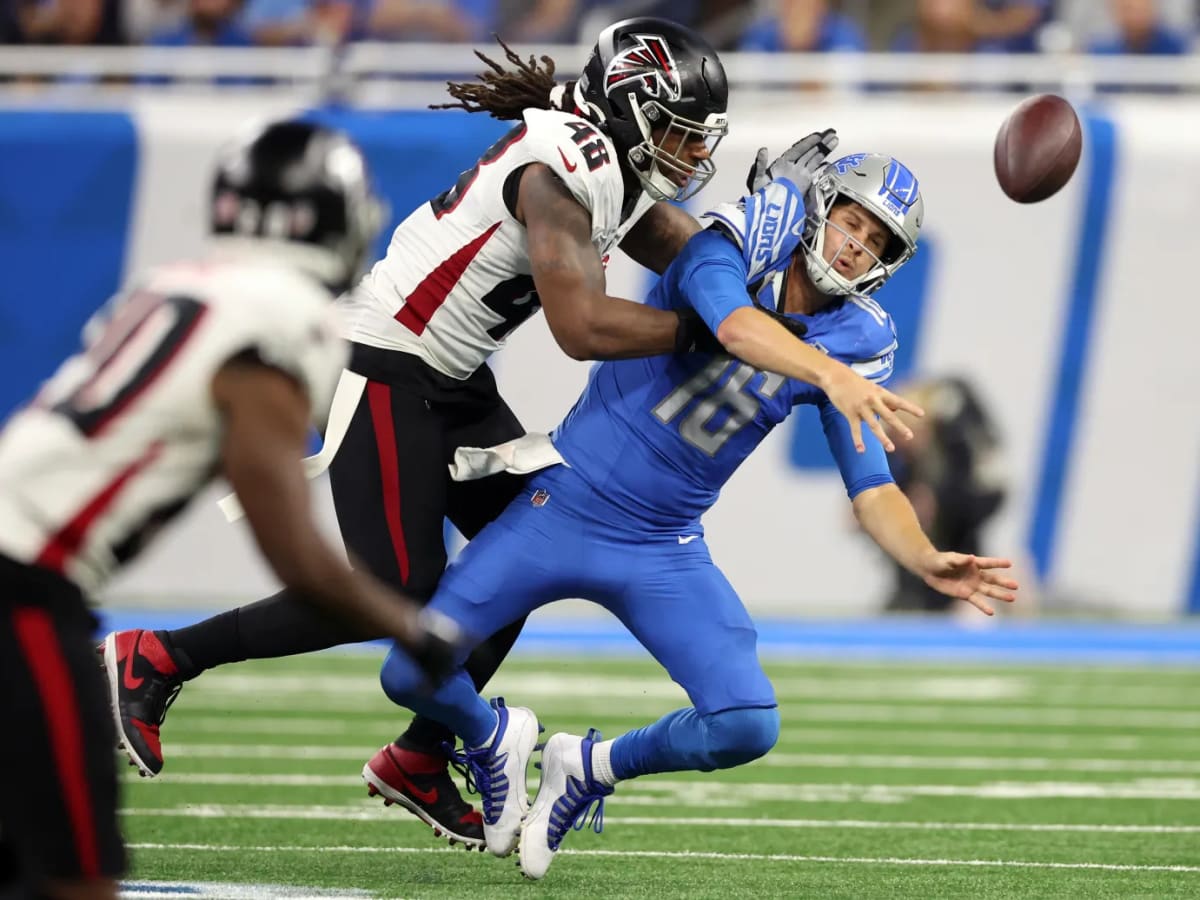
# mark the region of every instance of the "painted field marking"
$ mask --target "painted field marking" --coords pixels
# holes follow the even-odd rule
[[[792,819],[685,817],[621,817],[605,816],[605,823],[630,826],[683,826],[792,829],[902,830],[1014,832],[1041,832],[1139,834],[1200,834],[1200,826],[1176,825],[1037,823],[924,822],[839,819]],[[367,821],[396,819],[396,813],[381,806],[361,807],[314,806],[272,806],[197,804],[170,808],[138,808],[123,810],[125,815],[191,818],[226,818]]]
[[[767,802],[811,803],[820,802],[888,804],[907,802],[917,797],[956,797],[996,800],[1058,799],[1155,800],[1200,800],[1200,781],[1189,779],[1136,779],[1126,782],[995,781],[974,785],[930,784],[724,782],[709,780],[684,780],[666,777],[656,780],[639,780],[622,786],[616,802],[622,805],[705,807],[748,807]],[[167,774],[155,780],[169,784],[304,787],[364,787],[360,775],[316,775],[217,773]],[[128,775],[124,780],[127,785],[147,785],[146,780]]]
[[[1150,746],[1163,750],[1200,752],[1200,737],[1172,734],[1166,735],[1129,733],[1051,732],[981,732],[931,728],[918,730],[864,729],[852,726],[825,728],[785,726],[777,751],[800,749],[818,743],[890,744],[1057,750],[1068,750],[1081,747],[1093,750],[1132,751]],[[368,734],[373,731],[380,735],[391,734],[390,730],[334,718],[300,718],[256,715],[242,718],[227,716],[193,716],[185,714],[172,723],[172,735],[205,739],[221,733],[264,735],[292,734],[319,737]],[[565,722],[577,721],[582,725],[590,724],[585,718],[567,719],[558,714],[554,723],[562,729]]]
[[[1160,759],[1126,759],[1014,756],[1010,757],[924,756],[881,754],[840,754],[770,753],[753,765],[776,768],[863,768],[908,770],[1013,771],[1039,771],[1177,774],[1200,774],[1200,760]],[[184,758],[321,760],[365,760],[371,752],[360,745],[321,745],[299,746],[295,744],[217,744],[196,743],[171,745],[167,755]]]
[[[906,704],[889,701],[871,703],[790,701],[784,698],[782,704],[792,721],[919,724],[932,723],[943,725],[1047,726],[1059,731],[1070,727],[1127,729],[1140,727],[1194,732],[1200,728],[1200,712],[1113,706],[973,705],[942,703],[931,705]],[[229,692],[193,691],[184,702],[188,712],[226,713],[232,708],[253,715],[293,711],[301,704],[307,713],[364,714],[400,718],[408,714],[378,693],[320,694],[314,687],[300,699],[289,693],[257,693],[253,697]],[[682,694],[677,697],[656,699],[647,695],[617,699],[600,696],[581,696],[535,703],[537,713],[544,719],[559,715],[577,718],[584,716],[617,720],[655,718],[672,707],[687,704]]]
[[[1200,873],[1200,866],[1119,864],[1086,862],[1056,862],[1009,860],[882,857],[849,857],[779,854],[755,854],[688,851],[633,851],[564,849],[558,852],[569,856],[734,861],[746,861],[866,865],[995,867],[1002,868],[1070,869],[1136,872]],[[405,847],[325,846],[281,845],[257,846],[165,843],[133,843],[128,846],[136,850],[231,852],[261,852],[268,853],[291,852],[307,853],[334,852],[344,853],[427,854],[448,853],[463,856],[462,850],[448,847],[412,848]]]
[[[1096,706],[1111,709],[1125,706],[1194,709],[1195,691],[1186,686],[1145,686],[1080,684],[1076,687],[1038,681],[1023,675],[960,673],[942,675],[897,675],[887,678],[861,678],[782,676],[771,679],[780,700],[832,700],[889,701],[935,700],[952,702],[1021,700],[1045,705]],[[686,693],[664,675],[648,677],[593,674],[499,672],[490,688],[497,693],[532,698],[560,699],[567,693],[587,699],[630,699],[683,701]],[[198,696],[220,693],[256,695],[298,693],[308,696],[365,696],[378,699],[377,675],[338,674],[315,677],[298,674],[250,674],[215,672],[189,686],[189,694]]]
[[[212,882],[123,881],[120,885],[120,896],[126,900],[208,900],[328,900],[332,898],[367,898],[374,895],[364,891],[348,889],[325,889],[302,886],[243,884]]]

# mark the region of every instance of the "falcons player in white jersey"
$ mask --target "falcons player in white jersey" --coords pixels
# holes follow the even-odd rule
[[[238,491],[259,546],[281,580],[304,600],[418,650],[431,674],[451,665],[453,629],[440,630],[414,603],[366,573],[354,572],[317,532],[308,507],[308,492],[300,462],[310,420],[325,412],[348,355],[331,300],[353,279],[381,218],[359,151],[339,133],[304,123],[277,123],[230,148],[218,169],[213,200],[214,251],[206,257],[153,270],[101,310],[85,328],[84,346],[0,432],[0,660],[3,722],[20,737],[0,743],[0,837],[18,861],[18,896],[115,898],[125,858],[117,825],[112,703],[119,704],[117,686],[142,684],[123,639],[110,636],[103,650],[109,686],[95,662],[93,634],[96,623],[85,599],[131,558],[220,471]]]
[[[376,576],[417,596],[430,596],[444,567],[443,521],[447,517],[469,539],[502,510],[522,485],[513,475],[460,483],[449,480],[446,465],[458,445],[489,446],[523,435],[523,428],[499,395],[486,360],[510,332],[541,308],[561,349],[579,360],[651,355],[690,347],[707,334],[697,321],[606,294],[603,258],[618,245],[636,260],[661,272],[699,225],[670,202],[702,188],[715,171],[710,154],[726,131],[727,84],[717,53],[694,32],[666,20],[642,18],[618,23],[603,31],[579,81],[556,85],[551,59],[524,61],[509,52],[515,71],[494,65],[479,84],[450,84],[450,92],[461,107],[513,121],[516,126],[450,188],[412,212],[396,229],[386,256],[343,301],[353,354],[334,407],[353,410],[329,471],[340,527],[347,546]],[[159,728],[170,692],[205,669],[239,659],[298,654],[380,634],[356,628],[332,629],[286,592],[177,631],[121,633],[146,681],[137,689],[121,685],[124,708],[141,710],[123,721],[123,736],[142,772],[153,776],[163,767]],[[452,737],[440,724],[418,718],[396,743],[384,748],[363,770],[371,787],[469,847],[482,847],[482,820],[458,794],[441,745]],[[482,687],[519,632],[520,623],[481,648],[468,667]]]
[[[659,273],[700,226],[671,202],[698,191],[715,172],[711,154],[726,130],[727,83],[716,52],[694,32],[666,20],[642,18],[620,22],[603,31],[579,80],[558,85],[550,58],[524,60],[507,52],[515,71],[493,63],[479,84],[451,83],[452,105],[513,122],[515,126],[449,188],[412,212],[395,230],[386,255],[342,302],[354,352],[334,403],[334,417],[349,420],[329,468],[334,499],[345,544],[375,575],[420,597],[430,597],[446,563],[442,526],[446,517],[470,539],[520,491],[522,479],[507,474],[464,483],[451,481],[446,466],[458,446],[490,446],[521,436],[524,430],[498,393],[486,361],[512,331],[541,308],[562,351],[579,360],[637,357],[717,344],[698,321],[606,294],[603,260],[615,246]],[[331,629],[286,592],[176,631],[121,633],[146,681],[140,688],[121,687],[125,708],[143,711],[124,720],[124,735],[143,774],[155,775],[163,765],[159,726],[167,709],[160,699],[209,667],[245,659],[297,654],[380,635],[360,628]],[[452,840],[483,848],[482,822],[449,777],[443,744],[454,740],[446,727],[419,716],[402,736],[375,755],[362,770],[371,792],[408,809]],[[485,643],[467,665],[478,686],[486,683],[516,638],[521,622]]]

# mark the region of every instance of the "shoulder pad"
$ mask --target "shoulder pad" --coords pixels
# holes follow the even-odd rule
[[[805,227],[805,205],[800,191],[787,179],[778,179],[735,203],[721,204],[701,217],[729,234],[742,251],[748,269],[747,284],[753,284],[774,273],[786,268],[799,245]]]
[[[596,126],[580,117],[553,110],[528,109],[523,112],[527,130],[525,141],[530,156],[552,170],[564,183],[573,196],[587,209],[594,213],[599,209],[614,205],[619,210],[624,189],[616,151],[610,139]]]
[[[874,382],[883,382],[890,378],[894,369],[894,359],[898,344],[895,325],[890,315],[874,300],[869,297],[849,294],[842,311],[845,321],[837,336],[837,348],[833,355],[838,356],[860,375]]]

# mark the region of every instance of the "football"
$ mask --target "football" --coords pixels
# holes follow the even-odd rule
[[[1057,95],[1039,94],[1025,100],[1017,106],[1000,127],[994,146],[994,165],[997,181],[1007,196],[1020,203],[1032,203],[1044,200],[1058,192],[1071,178],[1079,162],[1082,144],[1081,126],[1075,111],[1067,101]]]

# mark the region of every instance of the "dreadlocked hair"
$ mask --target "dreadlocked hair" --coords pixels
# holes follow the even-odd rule
[[[526,62],[510,48],[499,36],[495,36],[508,62],[516,66],[517,71],[509,71],[477,49],[474,54],[490,69],[477,76],[480,83],[447,81],[448,94],[459,102],[429,106],[433,109],[462,109],[472,113],[486,112],[495,118],[503,120],[520,120],[525,108],[552,109],[550,93],[557,86],[554,77],[556,65],[550,56],[530,57]]]

